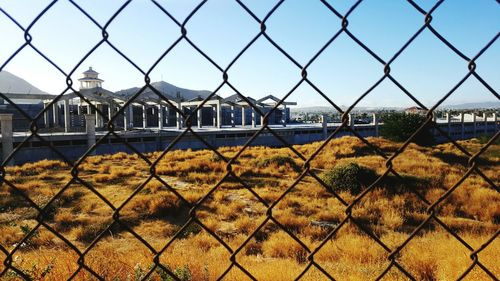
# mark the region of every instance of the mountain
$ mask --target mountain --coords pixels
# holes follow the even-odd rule
[[[471,103],[467,103],[451,105],[446,105],[442,106],[442,108],[447,109],[493,109],[497,108],[496,109],[500,108],[500,102],[495,102],[491,101],[493,102],[483,102]]]
[[[0,92],[4,93],[21,94],[47,95],[48,93],[44,92],[31,84],[25,80],[7,71],[3,70],[4,71],[0,71]],[[39,100],[15,99],[13,99],[14,102],[22,104],[36,104],[40,102]]]
[[[188,100],[199,97],[204,98],[208,96],[212,92],[205,90],[192,90],[179,87],[171,84],[164,81],[155,82],[151,83],[152,86],[167,97],[171,99],[175,98],[178,92],[183,100]],[[118,91],[116,94],[125,97],[129,97],[133,95],[138,92],[141,88],[135,87]],[[146,89],[141,95],[141,97],[147,97],[149,96],[155,99],[157,98],[157,94],[150,89]]]
[[[0,71],[0,92],[7,93],[12,93],[33,94],[37,95],[40,94],[49,94],[34,86],[25,80],[9,72],[5,71]]]

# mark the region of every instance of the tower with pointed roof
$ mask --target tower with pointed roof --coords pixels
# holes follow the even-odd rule
[[[88,89],[97,88],[95,87],[101,88],[104,81],[98,77],[99,73],[92,69],[92,67],[89,67],[88,71],[83,72],[84,77],[79,79],[80,83],[80,89]]]

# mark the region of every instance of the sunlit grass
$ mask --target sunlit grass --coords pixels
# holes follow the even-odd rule
[[[83,252],[100,234],[101,238],[86,255],[85,264],[97,273],[110,280],[140,280],[153,266],[153,253],[133,236],[139,235],[158,252],[173,238],[177,237],[160,257],[160,261],[180,278],[195,280],[214,280],[230,266],[231,252],[217,241],[213,233],[234,251],[239,250],[235,260],[259,280],[292,280],[308,265],[308,256],[340,223],[344,224],[314,256],[314,260],[335,278],[351,280],[375,279],[390,263],[387,251],[367,235],[365,231],[377,237],[393,251],[429,216],[428,206],[414,192],[433,203],[459,181],[469,167],[468,157],[449,143],[431,147],[421,147],[412,144],[392,162],[400,178],[390,173],[351,209],[352,218],[347,218],[346,206],[312,176],[307,175],[290,190],[288,194],[269,211],[269,207],[290,187],[303,171],[304,161],[287,148],[249,147],[232,163],[231,170],[240,180],[229,175],[205,200],[205,195],[226,176],[228,164],[210,150],[168,152],[153,169],[136,155],[123,153],[88,157],[77,167],[79,180],[72,180],[70,167],[59,161],[45,160],[20,166],[6,167],[5,181],[0,188],[0,244],[11,251],[37,224],[38,213],[23,195],[42,207],[51,202],[42,218],[52,228],[60,233]],[[434,209],[436,216],[476,250],[498,231],[500,220],[500,194],[474,171],[461,185]],[[434,219],[423,226],[397,257],[397,262],[418,280],[455,280],[472,262],[469,249],[444,230]],[[78,268],[78,254],[42,225],[16,249],[12,264],[34,279],[65,280]],[[355,137],[333,139],[310,163],[311,172],[318,177],[338,165],[354,162],[380,176],[386,169],[386,160]],[[479,169],[497,186],[499,181],[499,145],[494,144],[477,161]],[[495,241],[478,255],[481,263],[499,277],[500,271],[496,256],[500,249],[500,244]],[[396,150],[399,144],[376,138],[368,139],[389,157]],[[307,158],[318,149],[320,143],[293,146]],[[227,280],[246,280],[245,274],[234,265],[227,276]],[[358,195],[345,189],[336,194],[349,205]],[[312,267],[303,280],[324,280],[320,271]],[[473,140],[460,142],[472,153],[479,151],[481,144]],[[223,147],[218,150],[227,159],[233,157],[240,148]],[[394,268],[387,273],[390,280],[406,280],[401,272]],[[479,269],[473,269],[470,280],[481,280],[489,278]],[[81,269],[75,280],[92,280],[90,272]],[[154,269],[151,280],[167,280],[162,270]],[[9,271],[2,277],[9,281],[17,278],[15,272]],[[145,155],[153,162],[162,153],[156,152]],[[50,200],[66,185],[66,189],[55,201]],[[280,225],[304,244],[305,248],[282,229]],[[195,221],[185,225],[194,214],[202,226]],[[238,249],[251,233],[254,237]],[[112,206],[101,200],[98,196],[104,196]],[[271,213],[275,221],[267,219],[266,213]],[[160,179],[150,177],[152,169]],[[260,201],[251,191],[255,192],[264,202]],[[113,212],[118,220],[113,223]],[[0,252],[0,261],[6,258]],[[363,183],[362,190],[370,184]]]

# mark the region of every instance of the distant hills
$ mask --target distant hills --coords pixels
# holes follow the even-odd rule
[[[438,108],[442,110],[451,109],[455,110],[476,109],[500,109],[500,102],[479,102],[475,103],[466,103],[451,105],[443,105]],[[303,107],[291,108],[291,113],[322,113],[337,112],[333,106],[313,106],[311,107]],[[353,111],[367,111],[390,110],[404,110],[406,107],[355,107]],[[339,106],[343,110],[347,109],[347,106]]]
[[[48,94],[21,78],[7,71],[0,71],[0,92],[6,93],[35,94],[35,95]],[[150,83],[152,86],[161,92],[166,94],[171,98],[175,98],[178,93],[184,100],[188,100],[199,97],[204,98],[208,96],[212,92],[205,90],[192,90],[179,87],[163,81]],[[117,91],[116,94],[125,97],[131,96],[141,89],[137,87]],[[152,90],[148,89],[140,96],[150,96],[156,99],[157,95]],[[33,103],[33,100],[22,100],[20,99],[16,102],[23,103]]]
[[[305,107],[291,108],[291,112],[294,113],[298,113],[302,112],[307,113],[320,113],[337,112],[335,108],[332,106],[314,106],[310,107]],[[402,110],[405,108],[399,107],[356,107],[355,106],[354,111],[367,111],[386,110]],[[338,106],[343,110],[345,110],[349,107],[345,106],[341,105],[342,106]]]
[[[41,90],[25,80],[9,72],[5,71],[0,71],[0,92],[7,93],[33,94],[36,95],[46,95],[49,94]],[[17,103],[30,104],[35,104],[40,101],[34,100],[16,99],[13,101]]]
[[[13,93],[34,94],[36,95],[41,94],[49,94],[39,89],[25,80],[9,72],[5,71],[0,71],[0,92],[9,93]]]
[[[476,103],[467,103],[452,105],[447,105],[441,107],[444,109],[475,109],[479,108],[486,109],[491,109],[500,108],[500,102],[480,102]]]
[[[18,93],[39,95],[48,94],[25,80],[7,71],[0,71],[0,92],[7,93]],[[178,93],[183,100],[190,100],[198,97],[205,98],[210,95],[211,92],[207,90],[193,90],[179,87],[163,81],[150,83],[151,85],[169,98],[173,99],[176,98]],[[467,109],[500,109],[500,102],[484,102],[466,103],[451,105],[445,105],[440,107],[440,109],[452,109],[456,110]],[[333,112],[336,110],[331,106],[313,106],[311,107],[303,107],[291,108],[292,113],[298,113],[302,112],[309,113],[322,113]],[[403,110],[405,107],[356,107],[354,111],[399,110]],[[134,88],[124,89],[115,93],[118,95],[127,98],[135,94],[141,88],[133,87]],[[154,99],[157,99],[157,95],[152,90],[148,89],[140,96],[145,97],[150,96]],[[23,100],[19,99],[15,102],[24,103],[36,103],[36,101],[30,100]],[[348,107],[346,106],[339,106],[344,110]]]
[[[164,93],[170,98],[176,98],[178,92],[182,99],[187,100],[193,99],[198,97],[205,98],[211,94],[211,92],[206,90],[192,90],[179,87],[171,84],[164,81],[160,81],[158,82],[154,82],[150,84],[160,92]],[[126,89],[116,92],[117,95],[125,97],[129,97],[137,93],[141,89],[137,87]],[[158,95],[150,89],[146,89],[141,95],[141,97],[150,96],[156,99]]]

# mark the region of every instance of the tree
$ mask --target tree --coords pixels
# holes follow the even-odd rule
[[[411,135],[415,133],[420,126],[426,121],[426,117],[419,114],[408,114],[400,112],[395,112],[382,116],[382,120],[383,124],[380,129],[380,135],[387,139],[398,142],[405,142]],[[434,143],[434,138],[430,128],[430,124],[423,128],[411,141],[419,145],[430,145]]]

